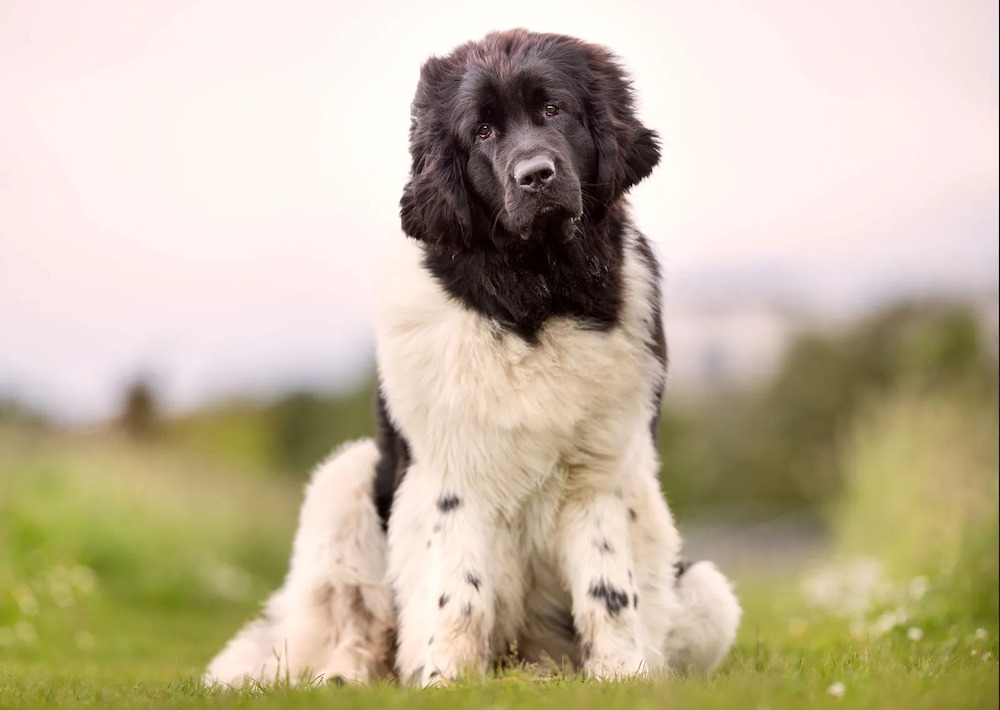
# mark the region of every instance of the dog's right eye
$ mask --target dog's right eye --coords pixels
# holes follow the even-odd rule
[[[477,134],[479,138],[485,140],[489,138],[493,135],[493,130],[490,124],[484,123],[479,126]]]

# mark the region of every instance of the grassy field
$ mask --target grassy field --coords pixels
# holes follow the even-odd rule
[[[843,459],[851,486],[835,512],[834,535],[827,564],[774,577],[737,580],[746,611],[736,649],[720,670],[711,676],[603,685],[574,678],[538,678],[517,670],[480,684],[462,683],[443,690],[409,691],[390,684],[375,688],[317,687],[220,692],[202,688],[197,679],[207,661],[282,579],[300,494],[298,483],[248,468],[229,468],[177,447],[132,444],[108,434],[48,434],[0,427],[0,707],[247,707],[626,708],[694,707],[789,708],[824,706],[937,708],[996,707],[998,690],[997,563],[997,425],[994,411],[970,410],[958,399],[903,395],[870,409],[846,444]]]

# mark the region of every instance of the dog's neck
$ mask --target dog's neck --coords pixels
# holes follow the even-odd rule
[[[603,330],[609,329],[617,322],[622,301],[623,236],[627,219],[623,210],[610,210],[597,222],[582,219],[569,239],[563,224],[523,240],[520,235],[496,234],[487,225],[474,233],[469,244],[430,244],[426,246],[424,264],[448,293],[466,307],[493,320],[504,329],[534,343],[548,318],[567,317],[577,319],[582,327]]]

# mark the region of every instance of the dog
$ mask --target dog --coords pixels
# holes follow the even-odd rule
[[[604,48],[565,36],[515,30],[491,34],[424,63],[411,109],[411,172],[399,205],[404,238],[390,256],[375,310],[378,373],[377,438],[348,444],[319,466],[307,488],[287,579],[258,618],[242,630],[211,663],[204,679],[210,683],[268,682],[280,677],[366,681],[391,675],[412,686],[440,685],[463,675],[480,676],[507,659],[570,668],[603,680],[662,672],[708,671],[716,666],[733,644],[742,611],[729,582],[711,562],[683,563],[680,538],[659,485],[656,434],[667,365],[658,262],[648,241],[633,225],[625,195],[660,162],[659,137],[637,119],[631,85],[617,58]]]

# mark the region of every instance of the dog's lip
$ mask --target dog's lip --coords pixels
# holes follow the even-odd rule
[[[524,241],[531,239],[532,235],[547,226],[551,227],[555,226],[562,230],[568,242],[574,237],[582,218],[582,212],[575,212],[554,206],[539,211],[529,225],[521,229],[519,233],[520,238]]]

